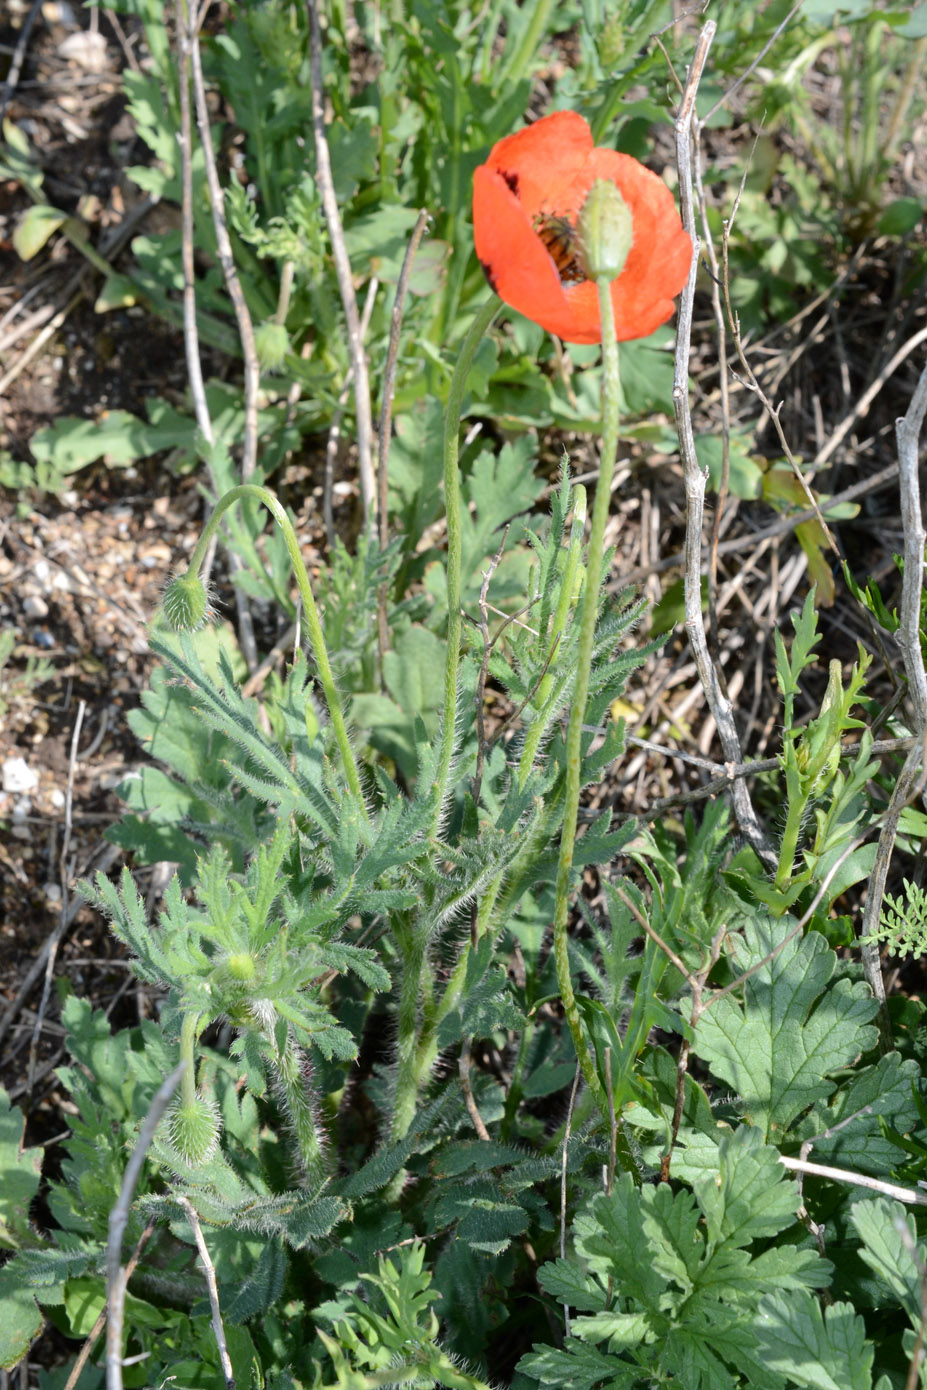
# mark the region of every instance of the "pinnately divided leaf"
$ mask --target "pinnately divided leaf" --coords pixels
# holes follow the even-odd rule
[[[786,1377],[788,1385],[808,1390],[871,1390],[874,1349],[866,1342],[864,1321],[848,1303],[835,1303],[823,1311],[817,1301],[808,1291],[798,1290],[787,1296],[780,1294],[770,1295],[762,1301],[755,1324],[764,1362],[771,1369]]]
[[[734,1390],[740,1373],[765,1390],[781,1387],[781,1379],[765,1375],[752,1322],[763,1295],[824,1283],[830,1267],[810,1249],[787,1243],[753,1252],[753,1241],[765,1242],[795,1225],[798,1191],[756,1129],[745,1126],[719,1140],[716,1169],[696,1181],[694,1194],[684,1189],[674,1193],[667,1184],[637,1188],[630,1174],[623,1174],[611,1194],[597,1194],[575,1220],[574,1241],[581,1265],[563,1259],[540,1269],[541,1286],[582,1310],[572,1321],[572,1337],[560,1358],[539,1347],[518,1366],[544,1384],[582,1385],[588,1343],[612,1353],[606,1366],[599,1363],[598,1377],[614,1377],[602,1383],[642,1385],[655,1383],[640,1372],[659,1369],[665,1383],[677,1383],[689,1390]],[[582,1343],[584,1350],[573,1369],[567,1360]]]
[[[744,1114],[766,1139],[780,1137],[806,1108],[831,1096],[837,1084],[831,1077],[875,1043],[875,1028],[868,1024],[877,1007],[865,984],[840,979],[830,984],[837,960],[819,932],[787,940],[795,922],[787,916],[778,921],[758,919],[748,924],[733,946],[733,967],[736,973],[748,970],[774,951],[772,958],[745,981],[742,1002],[734,993],[724,996],[702,1014],[696,1032],[694,1050],[708,1063],[714,1075],[739,1094]]]

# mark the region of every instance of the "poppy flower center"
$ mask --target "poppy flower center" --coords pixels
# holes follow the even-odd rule
[[[563,284],[573,284],[583,282],[587,277],[582,261],[578,230],[565,215],[537,214],[533,221],[533,229],[553,261]]]

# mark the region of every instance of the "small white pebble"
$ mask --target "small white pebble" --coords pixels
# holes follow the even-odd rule
[[[52,806],[56,809],[63,809],[66,803],[66,797],[64,792],[57,787],[50,792],[50,801]]]
[[[48,882],[44,886],[44,892],[47,899],[53,902],[60,902],[62,895],[61,888],[58,883]]]
[[[23,612],[30,620],[41,620],[48,616],[49,611],[48,604],[39,595],[29,595],[23,599]]]
[[[5,760],[2,766],[2,786],[4,791],[15,793],[25,793],[34,790],[38,785],[38,776],[21,757],[13,757]]]
[[[68,576],[64,571],[58,570],[53,577],[51,586],[54,591],[67,592],[70,590],[70,580]]]
[[[40,584],[45,585],[49,582],[51,575],[51,568],[47,561],[39,559],[33,567],[33,574]]]
[[[14,800],[11,811],[11,818],[14,824],[23,823],[32,811],[32,800],[27,796],[23,796]]]

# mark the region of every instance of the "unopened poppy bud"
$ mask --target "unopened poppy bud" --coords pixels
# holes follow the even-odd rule
[[[605,22],[596,40],[596,46],[600,62],[607,67],[612,67],[619,62],[625,51],[626,45],[624,18],[616,15]]]
[[[191,1103],[175,1103],[168,1115],[168,1131],[171,1145],[184,1162],[193,1168],[209,1162],[218,1148],[220,1133],[220,1125],[218,1107],[212,1098],[198,1093]]]
[[[269,371],[277,371],[282,367],[290,347],[289,339],[286,329],[283,325],[271,320],[257,325],[254,331],[255,346],[260,366]]]
[[[612,280],[616,279],[623,269],[633,241],[633,223],[631,211],[617,186],[609,180],[597,179],[592,185],[580,212],[578,222],[579,240],[587,273],[592,280],[602,277]]]
[[[198,574],[189,572],[171,579],[164,593],[163,610],[166,621],[173,631],[197,631],[210,616],[210,606],[206,587]]]

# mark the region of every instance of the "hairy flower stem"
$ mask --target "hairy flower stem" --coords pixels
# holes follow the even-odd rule
[[[462,625],[461,610],[461,579],[462,545],[459,467],[459,433],[461,412],[470,368],[476,351],[501,306],[498,298],[493,296],[478,312],[463,342],[452,377],[446,410],[444,436],[444,479],[447,526],[447,592],[448,614],[443,723],[435,787],[433,833],[437,835],[449,780],[455,738],[459,660]]]
[[[405,1136],[414,1117],[418,1096],[419,1077],[416,1062],[422,1024],[420,1001],[423,977],[428,969],[427,956],[427,923],[418,920],[400,942],[403,956],[403,966],[398,1007],[397,1030],[397,1072],[391,1138],[396,1143]]]
[[[324,1165],[322,1148],[315,1110],[309,1091],[308,1058],[290,1035],[281,1049],[273,1043],[275,1054],[275,1072],[280,1094],[290,1123],[303,1169],[310,1180],[320,1178]]]
[[[195,1046],[200,1018],[199,1012],[191,1011],[184,1014],[181,1026],[180,1047],[180,1059],[188,1063],[181,1078],[181,1105],[192,1109],[196,1103],[196,1079]]]
[[[600,471],[595,493],[585,581],[580,608],[580,631],[576,680],[566,746],[566,773],[563,821],[556,885],[556,901],[554,927],[554,955],[560,993],[577,1056],[585,1081],[606,1124],[610,1119],[608,1099],[588,1045],[572,983],[568,953],[568,925],[570,886],[581,786],[582,742],[602,577],[604,536],[617,451],[619,418],[619,364],[609,280],[601,275],[597,280],[601,323],[604,372],[603,401],[603,430]]]
[[[559,642],[562,638],[575,601],[574,590],[581,560],[582,540],[586,517],[586,490],[578,484],[573,491],[573,518],[567,555],[551,632],[551,640]],[[528,728],[519,760],[518,773],[519,789],[523,788],[533,768],[542,739],[549,731],[551,720],[542,718],[541,714],[553,686],[553,675],[549,670],[541,679],[533,703],[538,714]]]
[[[341,703],[335,684],[314,596],[295,532],[286,511],[274,494],[266,488],[255,484],[245,484],[229,490],[217,503],[199,539],[188,568],[187,576],[197,576],[219,525],[223,513],[240,500],[248,498],[263,504],[275,519],[283,535],[301,598],[306,625],[309,633],[320,681],[336,738],[349,788],[357,800],[365,820],[369,818],[361,790],[359,772],[349,740]]]

